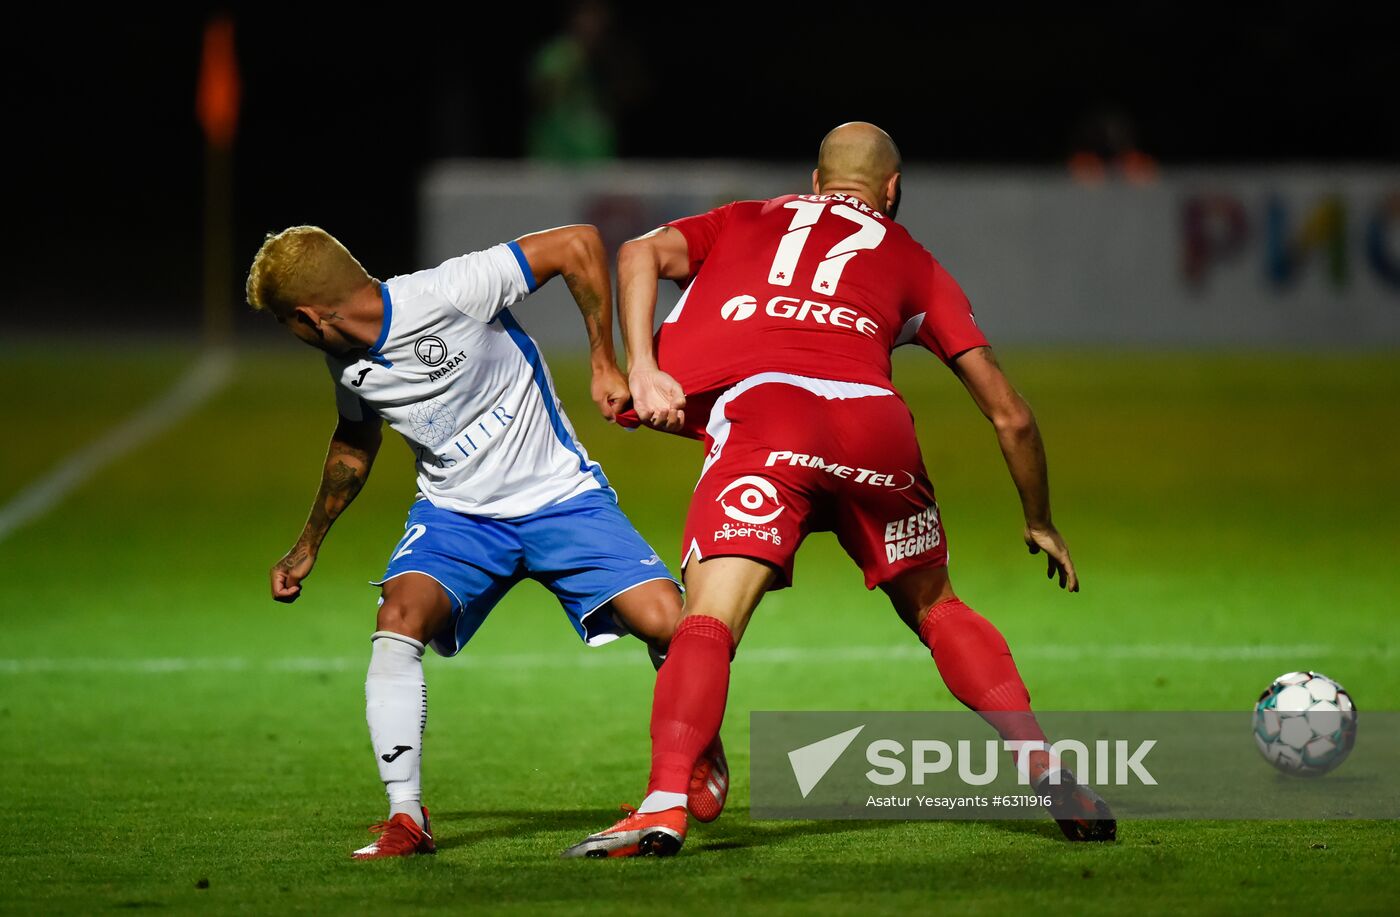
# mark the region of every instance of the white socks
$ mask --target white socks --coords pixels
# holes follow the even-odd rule
[[[683,808],[687,807],[687,795],[682,793],[658,791],[652,791],[646,797],[638,808],[638,814],[647,814],[679,807]]]
[[[366,714],[373,749],[381,778],[385,785],[390,805],[390,818],[399,813],[407,814],[422,828],[421,793],[422,742],[427,716],[427,693],[422,664],[424,646],[414,639],[387,631],[377,631],[372,636],[372,653],[365,684]]]

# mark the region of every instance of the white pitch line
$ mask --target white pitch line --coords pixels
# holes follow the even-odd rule
[[[313,673],[363,670],[368,660],[368,652],[359,657],[287,657],[264,659],[237,657],[106,658],[78,657],[0,658],[0,676],[88,673],[152,675],[190,673],[268,672],[275,673]],[[1195,646],[1188,645],[1146,644],[1105,647],[1056,645],[1028,646],[1015,654],[1019,660],[1065,661],[1097,661],[1177,660],[1201,662],[1231,662],[1257,660],[1278,660],[1286,664],[1305,665],[1317,659],[1394,659],[1399,653],[1387,647],[1336,647],[1320,645]],[[476,657],[467,653],[454,660],[434,665],[434,674],[450,671],[564,669],[640,666],[644,657],[640,652],[591,652],[583,649],[573,654],[506,654]],[[813,648],[760,648],[738,654],[737,661],[754,664],[770,664],[916,661],[926,659],[929,652],[919,645]]]
[[[105,466],[114,462],[177,423],[223,388],[232,377],[233,358],[230,351],[218,350],[203,353],[188,371],[165,393],[94,442],[83,445],[44,476],[20,492],[0,509],[0,541],[30,522],[44,515],[68,494],[91,478]]]

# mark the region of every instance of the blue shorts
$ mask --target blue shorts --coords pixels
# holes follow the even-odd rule
[[[429,576],[442,586],[453,602],[451,625],[431,640],[430,646],[442,656],[453,656],[465,646],[503,595],[524,578],[535,579],[555,594],[580,637],[590,645],[602,645],[628,632],[604,607],[619,594],[648,581],[676,579],[619,508],[610,490],[593,490],[520,518],[498,519],[459,514],[420,499],[409,510],[404,536],[393,550],[385,575],[375,586],[411,571]]]

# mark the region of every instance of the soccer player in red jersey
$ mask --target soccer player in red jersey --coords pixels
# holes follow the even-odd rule
[[[1072,593],[1080,587],[1067,545],[1052,521],[1044,447],[1031,409],[1003,375],[960,287],[948,272],[894,220],[900,196],[900,155],[891,138],[876,126],[857,122],[836,127],[822,142],[811,194],[738,202],[672,223],[623,246],[618,259],[620,301],[636,420],[659,429],[705,440],[708,450],[686,521],[684,539],[685,614],[656,682],[651,728],[653,751],[648,793],[638,810],[572,848],[565,855],[618,856],[675,853],[684,841],[688,808],[716,815],[724,797],[691,780],[696,762],[716,739],[725,708],[731,658],[763,593],[791,585],[794,554],[810,531],[831,531],[865,574],[867,588],[882,588],[900,616],[928,647],[949,690],[1011,741],[1044,742],[1007,643],[994,626],[957,597],[948,577],[946,536],[908,408],[891,383],[891,350],[911,342],[930,350],[953,370],[994,428],[1024,510],[1026,546],[1049,557],[1047,574]],[[1055,801],[1050,811],[1070,840],[1112,840],[1117,828],[1106,803],[1040,749],[1019,755],[1032,785]],[[652,339],[658,279],[682,281],[685,293]]]

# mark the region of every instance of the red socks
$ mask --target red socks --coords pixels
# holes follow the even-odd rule
[[[735,643],[730,629],[719,619],[702,615],[685,616],[678,628],[656,680],[651,722],[652,766],[647,792],[686,793],[696,759],[717,735],[724,715]],[[1029,696],[1002,634],[988,621],[955,597],[934,605],[920,626],[920,637],[930,649],[940,673],[953,695],[988,721],[1005,740],[1045,741],[1045,736],[1031,712]],[[1033,784],[1049,760],[1043,751],[1031,754],[1030,775]]]
[[[648,791],[686,793],[696,760],[718,733],[726,706],[731,662],[735,647],[733,636],[727,625],[718,619],[701,614],[684,617],[669,645],[666,659],[656,678],[651,724],[652,762]]]
[[[1007,643],[996,627],[957,598],[951,598],[933,605],[919,628],[920,639],[930,648],[939,671],[949,689],[958,700],[981,715],[1006,740],[1045,741],[1045,736],[1031,711],[1029,694],[1016,667]],[[1045,768],[1049,757],[1043,752],[1033,752],[1030,761],[1030,777],[1033,785]]]

